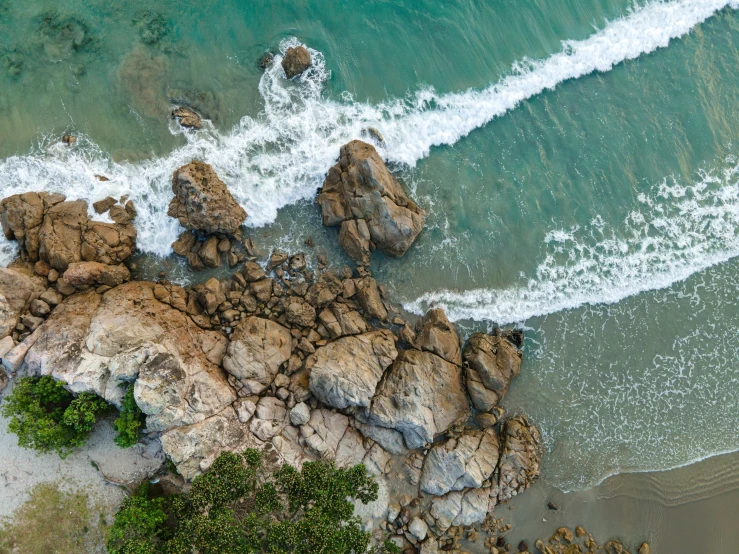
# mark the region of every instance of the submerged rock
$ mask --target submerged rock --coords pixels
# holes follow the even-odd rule
[[[177,219],[184,228],[207,233],[234,234],[248,216],[235,200],[224,183],[218,177],[210,165],[199,161],[194,161],[181,167],[174,172],[172,183],[172,189],[175,196],[171,201],[168,210],[168,215]]]
[[[310,67],[311,63],[311,56],[307,49],[303,46],[296,46],[288,49],[282,61],[282,66],[287,78],[290,79],[302,73]]]
[[[188,128],[199,129],[202,127],[202,123],[200,115],[192,109],[185,107],[179,107],[172,111],[172,118],[177,120],[182,127]]]
[[[372,250],[376,248],[392,256],[398,257],[404,254],[422,230],[426,213],[408,197],[400,184],[389,171],[373,146],[356,139],[342,147],[339,162],[330,169],[317,199],[321,207],[324,226],[341,226],[340,243],[351,257],[362,263],[367,263]]]

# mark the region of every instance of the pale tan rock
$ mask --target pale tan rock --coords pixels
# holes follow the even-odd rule
[[[467,431],[458,438],[451,438],[440,444],[435,444],[429,451],[425,459],[420,482],[420,487],[423,492],[439,496],[451,491],[482,487],[484,482],[491,477],[497,466],[499,455],[499,440],[497,432],[491,428],[483,430],[473,430]]]
[[[97,262],[77,262],[69,264],[63,276],[64,281],[70,285],[76,287],[96,285],[102,284],[107,286],[114,287],[130,280],[130,271],[123,265],[108,265]]]
[[[292,351],[292,337],[289,331],[278,323],[260,317],[250,317],[240,322],[232,336],[223,360],[223,368],[240,381],[250,394],[258,394],[262,392],[271,384],[278,372],[281,365],[289,359]]]
[[[416,340],[416,344],[420,349],[434,353],[451,363],[458,365],[462,364],[459,338],[453,325],[447,318],[442,308],[436,308],[428,311],[419,322],[419,330]]]
[[[461,368],[444,360],[432,353],[415,350],[405,350],[398,356],[379,387],[370,411],[371,421],[376,424],[394,429],[403,433],[408,448],[419,448],[431,443],[437,435],[444,432],[456,423],[466,420],[470,412],[466,395],[463,388]]]
[[[315,355],[315,363],[311,371],[310,382],[310,390],[322,403],[335,408],[342,409],[352,406],[368,407],[375,393],[376,388],[384,372],[397,356],[394,334],[387,330],[378,330],[369,333],[341,338],[318,349]]]

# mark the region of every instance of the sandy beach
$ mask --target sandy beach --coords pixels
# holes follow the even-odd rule
[[[522,495],[496,510],[496,515],[514,526],[506,538],[513,545],[525,539],[533,548],[534,539],[550,537],[558,527],[582,525],[601,544],[612,538],[620,540],[633,554],[643,540],[649,541],[653,554],[689,554],[698,552],[708,554],[736,554],[739,550],[739,528],[736,524],[736,516],[739,505],[739,452],[710,458],[688,466],[667,471],[616,475],[591,490],[567,494],[546,485],[545,477]],[[549,510],[546,505],[551,501],[558,505],[559,511]]]

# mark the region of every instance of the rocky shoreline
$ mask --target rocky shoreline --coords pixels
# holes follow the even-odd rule
[[[128,261],[135,248],[135,208],[129,200],[107,198],[93,204],[96,214],[107,213],[113,224],[92,220],[85,201],[67,201],[62,195],[30,192],[0,201],[0,222],[6,237],[19,245],[21,256],[7,268],[0,268],[0,357],[8,377],[52,375],[74,393],[93,392],[119,408],[126,388],[133,383],[135,402],[145,415],[148,436],[160,439],[164,453],[187,482],[206,470],[222,451],[266,450],[274,461],[299,467],[308,460],[327,459],[342,467],[363,463],[380,483],[380,498],[370,505],[357,504],[357,512],[378,540],[388,534],[404,552],[461,551],[461,540],[479,540],[491,554],[511,551],[501,536],[507,529],[493,516],[495,507],[524,491],[540,474],[543,445],[539,431],[524,415],[506,416],[498,405],[521,366],[523,337],[518,330],[473,334],[464,344],[442,310],[434,308],[412,326],[388,300],[385,290],[372,276],[367,263],[375,248],[400,257],[422,230],[425,212],[410,199],[371,145],[355,140],[343,147],[339,161],[330,171],[317,198],[326,226],[339,226],[338,240],[358,265],[338,272],[323,270],[326,260],[313,264],[304,253],[273,252],[264,268],[256,263],[250,241],[242,236],[240,228],[247,216],[209,165],[196,161],[174,171],[169,214],[187,229],[172,246],[195,270],[227,263],[234,270],[230,278],[183,287],[161,277],[157,282],[132,281]],[[569,535],[536,545],[541,553],[574,552]]]

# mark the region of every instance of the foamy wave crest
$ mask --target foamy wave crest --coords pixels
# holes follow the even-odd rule
[[[170,197],[169,178],[176,167],[197,158],[211,163],[249,214],[248,225],[259,226],[273,222],[280,207],[311,197],[336,158],[342,144],[362,136],[363,129],[376,126],[386,138],[381,152],[388,160],[412,166],[435,145],[453,144],[476,128],[516,107],[520,102],[566,81],[596,71],[607,71],[619,63],[667,46],[670,40],[688,33],[692,28],[726,6],[739,9],[739,0],[677,0],[670,2],[655,1],[632,10],[626,17],[611,22],[584,41],[567,41],[560,52],[544,60],[524,59],[514,65],[511,74],[486,89],[439,95],[429,87],[405,98],[372,105],[355,102],[347,94],[340,101],[322,97],[323,85],[329,76],[322,53],[310,49],[314,63],[310,70],[292,81],[285,81],[279,54],[260,82],[259,89],[266,107],[258,117],[245,117],[230,133],[222,134],[206,128],[196,133],[187,133],[188,144],[163,158],[137,164],[116,163],[83,136],[76,148],[67,150],[49,139],[28,155],[0,161],[0,190],[3,195],[43,189],[95,201],[109,194],[116,196],[127,194],[138,204],[139,245],[143,250],[166,256],[178,231],[177,223],[164,215]],[[279,45],[282,53],[299,42],[292,38]],[[7,248],[0,248],[0,262],[8,262]],[[112,180],[101,184],[94,175],[104,174]]]
[[[428,293],[404,306],[410,311],[421,314],[432,306],[442,306],[452,320],[470,319],[491,321],[499,324],[520,323],[530,318],[590,304],[610,304],[645,291],[665,288],[690,276],[695,273],[739,255],[739,164],[735,158],[729,158],[721,171],[701,172],[699,179],[691,185],[682,185],[674,179],[666,179],[647,194],[638,196],[640,207],[630,213],[619,229],[609,229],[598,216],[589,225],[568,230],[552,230],[545,238],[547,256],[537,268],[536,275],[518,287],[502,290],[480,289],[461,292],[445,291]]]

